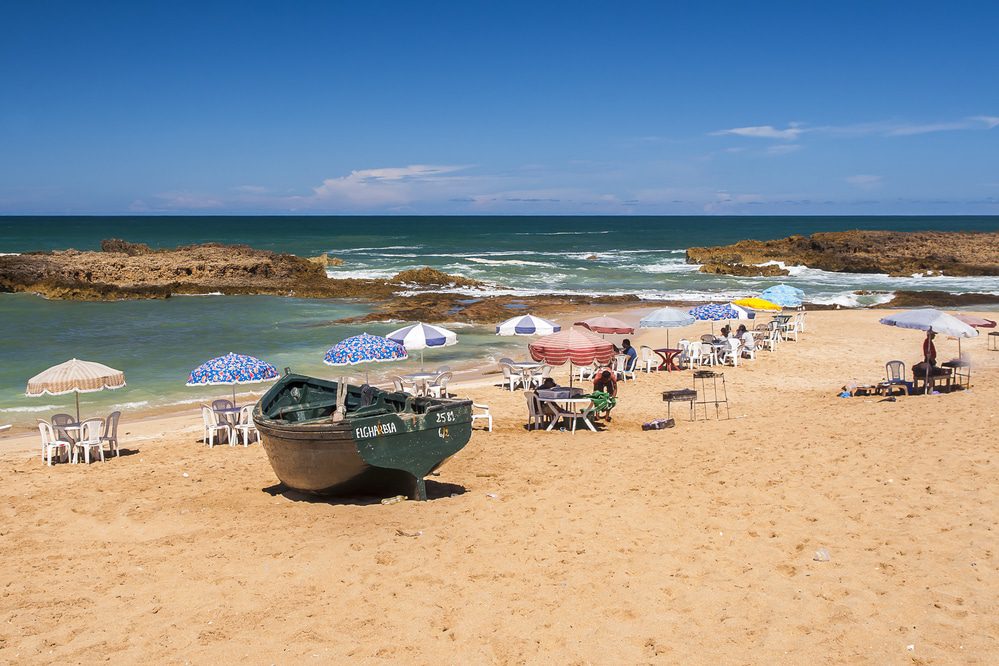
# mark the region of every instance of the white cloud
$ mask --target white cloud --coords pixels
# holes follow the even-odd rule
[[[364,208],[369,207],[406,205],[424,197],[428,190],[438,191],[449,190],[448,186],[463,179],[447,175],[469,167],[453,165],[408,165],[410,166],[356,170],[345,176],[326,179],[320,186],[313,188],[313,196],[299,198],[298,205],[330,205],[339,204]]]
[[[771,125],[742,127],[720,130],[710,133],[713,135],[732,135],[757,138],[788,140],[796,140],[805,130],[799,127],[795,124],[791,124],[787,129],[777,129]]]
[[[853,185],[862,189],[869,190],[879,187],[882,183],[883,177],[879,175],[861,174],[850,176],[845,178],[845,181]]]
[[[782,144],[778,145],[774,145],[767,147],[766,151],[767,155],[776,156],[784,155],[796,152],[803,147],[799,144]]]

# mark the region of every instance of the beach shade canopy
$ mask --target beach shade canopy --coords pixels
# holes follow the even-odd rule
[[[772,312],[778,312],[782,310],[782,306],[771,301],[757,297],[750,297],[732,301],[732,305],[755,311]]]
[[[560,366],[568,362],[578,365],[587,365],[597,362],[603,364],[609,364],[615,353],[614,348],[612,344],[588,331],[575,329],[570,329],[543,337],[527,345],[533,360],[556,366]]]
[[[978,331],[974,328],[953,316],[931,308],[925,308],[898,312],[880,319],[880,324],[924,331],[932,330],[936,333],[957,338],[974,337],[978,335]]]
[[[235,404],[235,385],[240,384],[257,383],[276,379],[279,373],[274,366],[255,357],[230,352],[226,355],[214,358],[204,363],[191,371],[186,385],[189,387],[223,385],[233,385],[233,400]]]
[[[755,314],[744,308],[730,304],[709,303],[689,309],[689,314],[694,319],[704,321],[737,320],[751,319],[755,318]]]
[[[695,318],[688,313],[676,308],[664,307],[653,311],[641,319],[639,324],[640,328],[667,328],[667,347],[669,347],[669,328],[680,327],[684,327],[694,323]]]
[[[961,314],[955,314],[954,317],[964,323],[975,328],[996,328],[996,322],[992,320],[971,315]]]
[[[573,323],[574,325],[583,327],[597,333],[606,334],[634,334],[635,328],[620,320],[609,316],[598,316]]]
[[[343,340],[327,350],[324,356],[324,363],[331,366],[343,366],[374,362],[388,362],[408,359],[407,351],[401,344],[383,337],[363,333]],[[365,382],[369,384],[369,378],[366,370],[365,375]]]
[[[342,366],[373,362],[388,362],[408,359],[408,355],[404,345],[384,337],[363,333],[342,340],[327,351],[324,357],[324,363],[331,366]]]
[[[511,318],[496,326],[496,334],[502,336],[509,336],[516,335],[520,336],[547,335],[561,331],[561,326],[547,320],[528,314]]]
[[[61,364],[54,366],[31,378],[27,383],[26,397],[39,397],[45,395],[62,395],[70,393],[76,393],[76,403],[77,421],[80,422],[79,393],[85,393],[118,389],[126,385],[123,372],[99,363],[72,359]]]
[[[415,324],[401,328],[389,333],[386,337],[391,340],[403,345],[407,351],[420,350],[421,369],[423,365],[423,350],[427,348],[450,346],[457,344],[457,335],[453,331],[420,322]]]
[[[802,290],[792,286],[784,284],[780,284],[766,289],[761,293],[761,297],[766,300],[787,308],[796,308],[801,306],[805,294]]]

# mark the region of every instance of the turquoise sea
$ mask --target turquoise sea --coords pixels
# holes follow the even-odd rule
[[[311,256],[325,252],[344,259],[344,266],[329,270],[331,279],[390,276],[403,269],[426,265],[489,282],[488,293],[530,294],[545,293],[624,294],[682,300],[723,300],[758,292],[773,280],[704,275],[683,262],[685,247],[726,244],[745,238],[767,239],[796,234],[853,229],[993,231],[999,229],[999,217],[0,217],[0,254],[70,248],[95,250],[104,238],[116,237],[160,247],[216,241]],[[28,377],[70,357],[99,361],[126,371],[127,389],[80,396],[85,410],[121,405],[134,409],[202,401],[226,390],[185,388],[188,371],[203,361],[229,351],[254,354],[279,366],[332,377],[337,371],[320,363],[323,352],[340,339],[361,332],[383,334],[403,324],[390,322],[358,326],[331,325],[330,321],[367,312],[367,304],[268,297],[180,296],[166,300],[99,303],[55,302],[24,294],[0,294],[0,422],[27,422],[72,402],[72,396],[29,399],[22,396]],[[888,295],[858,296],[858,290],[928,289],[959,293],[974,291],[999,294],[999,278],[889,277],[881,275],[843,275],[791,266],[792,275],[784,281],[803,288],[811,301],[847,306],[885,301]],[[489,328],[458,328],[459,345],[427,353],[427,364],[487,364],[490,359],[523,349],[524,338],[497,338]],[[408,364],[373,366],[373,376],[382,376],[412,367]]]

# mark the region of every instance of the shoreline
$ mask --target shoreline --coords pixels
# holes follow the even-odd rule
[[[231,396],[231,388],[222,386],[217,396],[206,396],[204,400],[195,400],[147,408],[140,408],[133,412],[124,412],[122,423],[142,425],[139,430],[156,432],[159,437],[167,433],[161,423],[170,424],[180,419],[196,423],[200,429],[200,405],[217,398]],[[501,372],[488,358],[455,362],[444,357],[430,366],[449,365],[455,377],[451,384],[452,389],[465,390],[480,389],[498,384],[494,380]],[[619,343],[621,339],[630,338],[636,348],[644,344],[656,345],[655,338],[665,336],[664,329],[637,329],[637,322],[648,308],[629,308],[602,311],[608,315],[636,323],[636,333],[603,336]],[[0,434],[0,456],[9,448],[27,451],[35,446],[38,434],[35,428],[27,423],[14,423],[12,428]],[[844,309],[827,308],[823,310],[807,310],[810,314],[809,321],[814,320],[816,314],[823,313],[820,318],[834,317],[839,313],[867,313],[874,322],[892,310],[886,309]],[[700,321],[681,329],[671,329],[670,338],[676,340],[682,337],[695,337],[713,330],[710,321]],[[572,322],[593,315],[592,309],[562,309],[553,318],[565,328],[572,326]],[[328,379],[346,376],[352,384],[362,384],[362,371],[346,367],[342,373],[328,366],[322,377]],[[270,384],[261,384],[258,388],[236,392],[237,402],[253,397],[253,403],[268,390]],[[517,336],[506,340],[523,343],[520,356],[527,357],[527,345],[536,337]],[[967,309],[968,314],[997,319],[997,313],[985,310]],[[381,388],[391,388],[391,380],[372,382]],[[984,344],[988,330],[982,330],[975,340]],[[554,374],[565,373],[565,367],[556,369]],[[760,313],[758,317],[767,320],[769,315]],[[976,342],[965,341],[965,349]],[[379,367],[372,370],[381,373],[385,368]],[[725,322],[715,322],[715,330]],[[40,413],[30,419],[42,418]]]

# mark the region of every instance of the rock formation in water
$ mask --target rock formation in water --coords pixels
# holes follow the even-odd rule
[[[337,264],[324,256],[313,260],[251,248],[244,245],[201,244],[163,250],[152,249],[146,245],[111,239],[102,242],[100,251],[69,250],[0,256],[0,291],[36,293],[48,298],[78,300],[101,300],[165,298],[175,294],[264,294],[306,297],[353,298],[386,298],[403,289],[428,289],[452,286],[475,287],[482,283],[464,277],[453,276],[428,268],[405,271],[387,280],[328,279],[324,266]]]
[[[742,275],[767,262],[780,261],[787,265],[801,265],[828,271],[855,273],[886,273],[893,276],[906,276],[931,273],[954,276],[999,275],[999,233],[941,232],[846,231],[818,233],[808,236],[796,236],[768,241],[745,240],[728,246],[688,248],[687,262],[703,264],[701,271]]]

